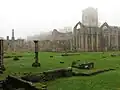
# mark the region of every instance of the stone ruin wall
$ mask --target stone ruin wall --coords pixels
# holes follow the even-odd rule
[[[120,28],[116,27],[110,26],[106,23],[105,23],[100,27],[85,27],[82,23],[78,22],[74,28],[73,46],[74,46],[77,51],[107,51],[114,50],[118,50],[120,49],[119,45],[120,47]],[[80,27],[78,30],[77,26],[80,25]]]
[[[58,40],[49,40],[39,41],[39,51],[55,51],[59,52],[60,51],[65,51],[65,47],[68,51],[74,51],[72,50],[81,51],[107,51],[116,50],[120,50],[120,27],[110,26],[106,23],[105,23],[100,27],[88,27],[83,25],[82,23],[78,22],[73,29],[73,34],[71,35],[72,39],[68,39],[67,41],[66,37],[64,38],[59,40],[59,37]],[[27,42],[20,40],[15,40],[14,45],[15,51],[34,51],[34,42],[32,41],[27,41]],[[11,46],[12,45],[11,41],[7,42],[9,41],[5,40],[4,47],[5,51],[8,50],[8,51],[12,51]],[[79,29],[78,27],[79,24]]]

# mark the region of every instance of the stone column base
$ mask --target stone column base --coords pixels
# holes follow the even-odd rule
[[[40,63],[34,62],[32,65],[32,67],[40,67],[41,66]]]
[[[1,65],[0,68],[0,70],[5,71],[5,69],[4,65]]]

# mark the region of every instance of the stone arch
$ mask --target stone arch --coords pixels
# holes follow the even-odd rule
[[[101,31],[109,30],[110,32],[111,29],[109,25],[105,22],[106,23],[102,23],[104,24],[99,28],[103,30]]]
[[[74,27],[74,29],[79,29],[85,26],[80,22],[78,22]]]
[[[102,30],[103,29],[104,30],[109,28],[107,26],[103,26]]]
[[[79,23],[76,28],[76,29],[80,29],[81,27]]]
[[[108,50],[109,48],[109,40],[110,42],[109,38],[109,34],[112,30],[110,26],[105,22],[100,28],[101,30],[101,45],[103,50]]]
[[[74,45],[76,50],[78,50],[82,47],[81,44],[82,43],[83,45],[83,42],[81,41],[83,37],[83,32],[84,34],[85,29],[82,28],[86,27],[79,21],[74,27],[73,29],[74,31]]]

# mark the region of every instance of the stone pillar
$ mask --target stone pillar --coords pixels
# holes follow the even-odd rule
[[[7,41],[9,41],[9,36],[6,37]]]
[[[34,41],[35,45],[35,62],[31,65],[34,67],[40,67],[40,63],[38,61],[38,40],[36,40]]]
[[[91,51],[94,51],[93,46],[94,39],[93,38],[93,34],[91,34]]]
[[[100,47],[102,52],[104,52],[105,43],[104,40],[105,42],[103,32],[101,32],[100,35]]]
[[[12,43],[11,41],[12,45],[11,43],[12,47],[12,51],[15,51],[15,40],[14,33],[14,29],[12,29]]]
[[[72,39],[68,40],[70,41],[70,51],[74,50],[73,49],[72,45],[73,47],[72,43]]]
[[[3,64],[3,52],[4,54],[3,49],[3,40],[0,40],[0,66],[4,65]]]
[[[98,47],[99,47],[98,43],[99,45],[99,40],[98,36],[99,38],[98,34],[99,35],[97,31],[96,36],[96,50],[99,51]]]
[[[38,41],[34,41],[35,45],[35,62],[38,63]]]
[[[89,50],[91,53],[92,49],[92,28],[91,27],[87,30],[89,30],[89,45],[88,43],[89,47]]]
[[[85,34],[85,51],[88,51],[88,34]]]
[[[75,46],[77,51],[78,47],[78,41],[77,32],[75,37],[76,37],[75,41],[76,40],[75,42],[76,44],[76,46]]]
[[[118,50],[118,31],[116,34],[116,40],[115,38],[116,42],[115,40],[116,44],[116,50]]]
[[[81,41],[80,32],[79,35],[79,52],[81,49]]]
[[[6,37],[6,38],[7,50],[8,52],[10,47],[9,42],[9,36]]]
[[[96,46],[96,31],[93,35],[93,51],[96,52],[97,51]]]
[[[89,33],[87,39],[88,49],[88,53],[90,50],[90,39],[91,37]]]
[[[4,50],[3,41],[4,40],[0,39],[0,70],[3,70],[4,72],[5,69],[3,61],[4,57]]]
[[[110,39],[111,41],[110,37],[111,35],[112,34],[108,33],[108,47],[110,51],[110,47],[111,45],[109,44],[111,43]]]
[[[77,38],[75,37],[75,32],[73,33],[73,38],[72,39],[73,40],[73,47],[75,47],[77,45],[75,44],[75,39]],[[75,49],[75,48],[74,49]]]
[[[84,49],[84,36],[82,32],[81,37],[81,51],[85,50]]]
[[[118,30],[118,48],[120,51],[120,32]]]

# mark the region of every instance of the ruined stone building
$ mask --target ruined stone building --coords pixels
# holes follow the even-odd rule
[[[102,51],[115,50],[119,50],[120,48],[120,27],[115,26],[111,26],[106,23],[106,22],[102,24],[99,28],[98,25],[98,17],[97,10],[93,8],[89,8],[91,7],[88,8],[84,10],[83,9],[82,22],[83,23],[79,22],[77,23],[73,29],[73,45],[74,49],[78,50],[79,51]]]
[[[65,33],[57,31],[59,30],[54,29],[52,32],[51,36],[50,36],[47,38],[45,39],[47,40],[39,41],[40,50],[47,51],[47,50],[52,51],[64,51],[66,49],[70,50],[72,46],[71,40],[72,42],[72,38],[71,35],[72,37],[72,32],[67,32]]]
[[[66,48],[72,51],[72,50],[81,51],[102,51],[115,50],[119,50],[120,48],[120,28],[116,26],[111,26],[106,23],[106,22],[104,23],[100,26],[98,26],[98,13],[97,9],[95,9],[90,7],[82,11],[82,22],[78,22],[75,26],[74,25],[73,32],[69,32],[65,33],[60,32],[55,29],[53,31],[51,37],[50,37],[46,40],[41,42],[45,42],[40,44],[42,44],[41,47],[43,50],[43,46],[45,48],[52,48],[53,51],[61,51],[66,49],[64,48]]]
[[[39,41],[39,50],[44,51],[65,51],[67,48],[67,50],[86,51],[105,51],[116,50],[120,50],[120,27],[116,26],[112,26],[107,23],[108,22],[103,23],[100,27],[98,24],[98,13],[97,9],[91,8],[93,7],[88,7],[82,11],[82,22],[79,21],[74,27],[73,30],[73,32],[64,32],[64,33],[59,31],[55,29],[51,32],[53,33],[47,37],[47,35],[45,40]],[[30,41],[28,45],[31,50],[33,46],[34,48],[33,40],[31,43]]]
[[[5,51],[21,51],[24,46],[24,41],[26,40],[22,39],[15,39],[14,33],[14,29],[12,29],[12,36],[10,40],[8,35],[7,37],[4,41],[4,45]]]

